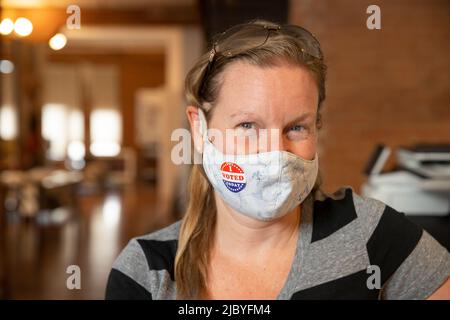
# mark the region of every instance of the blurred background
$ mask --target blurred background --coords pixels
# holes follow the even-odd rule
[[[376,2],[381,11],[381,30],[369,30],[366,25],[372,1],[244,0],[2,0],[0,13],[0,299],[103,299],[108,274],[115,258],[130,238],[154,231],[181,218],[188,196],[185,189],[190,165],[175,165],[170,161],[173,129],[187,127],[184,111],[183,85],[186,72],[206,49],[211,36],[234,24],[257,18],[302,25],[312,31],[321,42],[329,68],[327,87],[328,92],[323,111],[323,128],[320,134],[320,162],[324,190],[331,192],[344,185],[352,186],[358,193],[377,198],[406,213],[423,226],[443,244],[450,248],[450,62],[447,55],[450,50],[450,2],[446,0],[385,0]],[[81,270],[81,290],[69,290],[66,285],[69,265],[78,265]]]

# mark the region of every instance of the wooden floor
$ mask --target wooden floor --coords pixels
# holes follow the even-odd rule
[[[110,191],[99,194],[78,197],[79,208],[74,212],[63,210],[40,214],[39,220],[22,220],[13,215],[9,215],[5,230],[6,250],[3,254],[6,272],[6,298],[13,299],[103,299],[107,277],[114,260],[130,238],[151,232],[177,220],[162,213],[162,206],[158,201],[155,187],[148,185],[140,185],[120,191]],[[65,272],[69,265],[78,265],[81,271],[81,290],[68,290],[66,284],[67,279],[70,275]]]

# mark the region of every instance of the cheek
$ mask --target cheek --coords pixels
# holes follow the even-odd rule
[[[291,152],[299,156],[304,159],[309,160],[313,160],[315,156],[317,148],[317,138],[315,137],[311,137],[310,139],[303,141],[300,143],[294,143],[291,148],[290,152]]]
[[[217,149],[223,153],[226,153],[226,146],[225,148],[226,142],[226,128],[223,123],[223,121],[216,121],[215,116],[214,114],[208,124],[208,137],[211,142]]]

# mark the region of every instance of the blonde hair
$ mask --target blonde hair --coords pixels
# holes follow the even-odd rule
[[[314,49],[320,53],[320,58],[308,54],[304,47],[305,41],[297,38],[288,32],[283,32],[284,28],[294,26],[285,26],[277,27],[276,32],[269,34],[263,43],[254,35],[244,30],[249,26],[278,26],[270,21],[257,20],[233,27],[234,33],[229,37],[226,32],[221,35],[220,43],[213,45],[212,49],[201,56],[197,62],[188,73],[185,82],[185,95],[188,104],[202,109],[209,121],[221,86],[221,75],[228,64],[234,61],[244,61],[262,67],[276,66],[282,63],[289,63],[297,66],[306,67],[314,76],[317,84],[319,96],[317,126],[321,126],[320,108],[325,98],[325,88],[326,68],[320,47]],[[189,200],[181,225],[178,242],[178,247],[175,259],[175,275],[177,294],[177,298],[184,299],[196,299],[206,290],[207,284],[209,255],[213,241],[216,218],[216,207],[212,186],[205,175],[202,166],[194,163],[190,176],[188,187]],[[239,53],[230,57],[225,54],[220,54],[221,47],[227,47]],[[314,189],[318,189],[321,179],[318,178]],[[205,105],[213,106],[206,111]]]

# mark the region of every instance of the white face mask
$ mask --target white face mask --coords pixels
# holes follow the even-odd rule
[[[286,151],[275,151],[244,155],[233,155],[221,153],[209,140],[207,136],[207,124],[205,116],[199,107],[200,129],[203,139],[203,168],[211,184],[225,202],[236,211],[247,216],[258,220],[269,221],[285,215],[297,206],[306,198],[313,188],[318,172],[318,157],[316,153],[314,160],[306,160]]]

